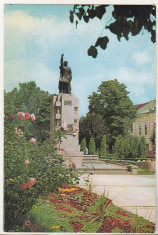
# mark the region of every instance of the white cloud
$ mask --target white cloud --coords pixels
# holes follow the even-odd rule
[[[150,63],[151,61],[151,53],[146,50],[141,52],[137,51],[133,52],[132,56],[132,60],[138,65],[145,65]]]

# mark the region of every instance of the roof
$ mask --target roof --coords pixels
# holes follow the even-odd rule
[[[151,101],[146,103],[140,104],[135,105],[135,106],[137,110],[143,107],[151,102]]]

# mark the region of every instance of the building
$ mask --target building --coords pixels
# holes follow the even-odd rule
[[[156,100],[151,101],[146,103],[135,105],[135,106],[137,110],[137,117],[134,122],[131,129],[131,134],[140,138],[144,135],[146,139],[147,147],[147,149],[149,153],[153,151],[155,151],[155,147],[152,142],[151,139],[156,127]]]

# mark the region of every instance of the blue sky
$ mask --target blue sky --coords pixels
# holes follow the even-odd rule
[[[88,111],[88,96],[94,91],[96,91],[101,82],[117,78],[119,82],[123,83],[127,86],[127,90],[130,92],[129,96],[133,103],[137,104],[149,101],[156,98],[156,44],[151,43],[150,36],[145,30],[141,32],[139,36],[131,37],[129,41],[122,39],[120,43],[116,37],[107,30],[102,30],[108,21],[110,16],[110,10],[106,17],[101,20],[97,19],[91,21],[87,24],[83,22],[79,22],[77,30],[75,24],[71,24],[69,20],[69,12],[74,7],[71,5],[33,5],[17,4],[9,5],[5,4],[4,30],[5,34],[4,41],[5,50],[4,87],[6,91],[10,91],[20,83],[34,81],[43,90],[47,91],[51,94],[58,93],[58,87],[60,59],[62,53],[64,53],[64,59],[67,60],[72,70],[72,94],[79,98],[80,108],[80,116],[85,115]],[[96,60],[87,55],[87,49],[94,44],[103,31],[103,35],[108,35],[110,40],[106,51],[100,49]]]

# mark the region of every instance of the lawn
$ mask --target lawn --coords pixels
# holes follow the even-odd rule
[[[22,231],[41,232],[61,232],[59,233],[68,232],[93,233],[153,233],[155,228],[154,223],[150,222],[142,217],[139,217],[135,214],[126,211],[114,205],[113,202],[104,195],[100,196],[77,186],[72,186],[64,185],[63,188],[59,188],[58,193],[50,193],[45,200],[39,199],[38,202],[29,213],[27,219],[22,227]]]

